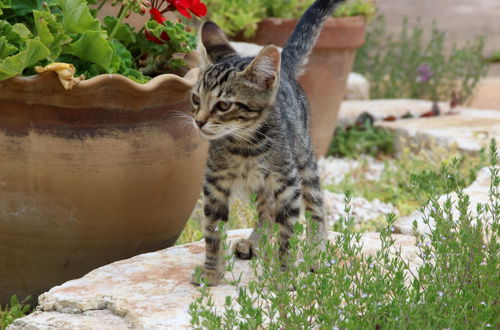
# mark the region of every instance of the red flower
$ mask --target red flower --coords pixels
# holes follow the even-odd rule
[[[161,39],[158,38],[153,34],[147,30],[145,30],[145,37],[149,40],[161,45],[170,40],[169,36],[166,32],[162,32],[161,36],[160,34]],[[152,8],[148,11],[153,19],[160,24],[162,24],[167,20],[161,13],[157,8]]]
[[[191,12],[197,16],[200,17],[206,16],[207,12],[207,8],[205,4],[204,4],[199,0],[193,0],[192,3],[193,4],[191,8],[190,9]]]
[[[157,8],[151,8],[149,11],[150,14],[153,19],[157,22],[161,24],[163,24],[166,19],[162,14]]]
[[[192,18],[190,12],[199,17],[205,16],[207,13],[207,9],[206,5],[201,2],[201,0],[151,0],[151,8],[149,11],[151,18],[160,24],[164,24],[167,19],[162,14],[168,11],[176,10],[182,15],[190,19]],[[160,39],[155,36],[149,31],[145,30],[145,35],[147,39],[154,42],[158,44],[163,44],[170,39],[167,33],[163,32]],[[165,7],[165,3],[167,6]]]
[[[151,5],[152,9],[156,9],[161,15],[167,11],[177,10],[180,14],[190,19],[192,18],[190,12],[199,17],[205,16],[207,12],[207,6],[200,1],[202,0],[152,0]]]
[[[166,43],[164,42],[171,40],[166,32],[162,32],[161,36],[160,34],[161,39],[158,38],[153,34],[147,30],[145,30],[145,35],[146,39],[147,39],[161,45]]]
[[[192,18],[189,12],[190,11],[195,15],[199,17],[205,16],[207,12],[207,8],[205,4],[204,4],[199,0],[167,0],[169,4],[173,5],[180,14],[190,19]]]

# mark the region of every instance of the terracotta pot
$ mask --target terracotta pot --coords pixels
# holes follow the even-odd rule
[[[346,91],[346,84],[348,76],[351,71],[356,51],[364,43],[366,22],[364,17],[329,18],[325,24],[317,43],[310,56],[306,71],[299,81],[305,90],[309,100],[311,109],[311,132],[315,151],[317,156],[325,155],[327,151],[335,129],[340,105]],[[265,45],[272,44],[283,47],[296,26],[297,20],[293,19],[267,18],[260,22],[255,36],[251,39],[235,38],[239,40]]]
[[[200,193],[207,150],[206,144],[191,125],[187,125],[175,111],[189,112],[188,93],[198,75],[196,68],[183,78],[173,75],[162,75],[141,86],[124,77],[115,75],[102,75],[81,83],[71,91],[65,91],[55,76],[49,75],[10,79],[0,82],[0,304],[6,303],[11,294],[16,294],[23,299],[27,294],[36,295],[56,285],[81,276],[97,267],[142,253],[165,248],[174,244],[183,229]]]

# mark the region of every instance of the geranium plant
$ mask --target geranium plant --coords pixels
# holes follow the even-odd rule
[[[105,73],[115,73],[124,75],[138,82],[146,82],[152,77],[183,65],[182,56],[175,55],[193,51],[196,46],[196,37],[180,18],[190,19],[194,16],[201,17],[206,15],[207,7],[199,0],[113,0],[111,4],[121,6],[117,17],[107,16],[101,20],[97,19],[98,12],[108,0],[99,1],[91,0],[0,0],[0,81],[14,76],[34,74],[36,66],[44,67],[55,62],[69,63],[76,68],[76,73],[84,75],[88,78]],[[131,14],[151,16],[144,26],[138,32],[123,20]],[[180,13],[179,19],[168,19],[163,15],[168,11]]]

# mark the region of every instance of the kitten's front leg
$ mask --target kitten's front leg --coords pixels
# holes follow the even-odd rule
[[[265,222],[270,222],[274,217],[274,197],[270,194],[266,193],[266,190],[263,189],[257,193],[257,201],[258,221],[249,238],[237,241],[234,248],[236,256],[241,259],[250,259],[256,256],[258,252],[258,248],[261,232],[263,230],[263,226]]]
[[[228,204],[229,190],[225,189],[221,184],[214,181],[208,178],[203,189],[204,193],[204,209],[205,219],[203,227],[206,249],[206,256],[205,261],[202,267],[202,277],[207,281],[208,285],[217,285],[224,275],[225,269],[222,246],[221,235],[218,229],[218,225],[219,221],[227,222],[229,209]],[[198,284],[195,278],[193,278],[193,283]]]

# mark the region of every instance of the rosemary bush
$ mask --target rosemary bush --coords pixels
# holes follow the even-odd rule
[[[31,311],[31,306],[27,302],[32,299],[30,295],[22,301],[19,301],[16,295],[13,295],[10,299],[10,304],[7,304],[3,310],[1,305],[0,308],[0,329],[3,330],[7,328],[7,326],[11,324],[15,319],[23,317],[27,315]]]
[[[371,98],[411,98],[435,100],[449,100],[453,91],[459,93],[463,102],[467,100],[472,94],[481,77],[486,75],[488,66],[483,56],[484,40],[479,37],[469,42],[463,47],[453,46],[451,52],[446,52],[445,47],[446,33],[433,26],[430,32],[429,42],[424,41],[424,30],[419,22],[410,28],[407,19],[404,20],[400,35],[395,37],[387,34],[384,17],[379,17],[370,24],[365,45],[358,50],[353,70],[362,74],[371,81]]]
[[[477,216],[471,215],[468,209],[470,199],[460,190],[458,162],[451,162],[441,173],[453,173],[442,178],[447,186],[459,194],[455,207],[459,210],[459,217],[453,216],[451,198],[442,205],[438,203],[439,194],[432,195],[429,203],[421,208],[435,220],[436,226],[428,236],[415,233],[418,256],[424,263],[416,270],[403,260],[400,250],[395,248],[391,229],[395,219],[394,214],[387,215],[387,227],[380,232],[381,249],[372,256],[361,255],[361,235],[352,231],[354,221],[350,215],[341,221],[340,234],[327,246],[326,251],[315,257],[314,246],[307,245],[302,238],[305,229],[299,223],[295,227],[295,236],[291,241],[290,258],[298,262],[291,263],[287,271],[280,271],[280,263],[276,257],[277,246],[272,237],[277,234],[276,227],[264,232],[259,258],[250,261],[256,279],[245,286],[239,285],[239,277],[234,274],[229,284],[237,286],[238,294],[236,298],[227,297],[224,310],[217,310],[206,284],[199,288],[200,296],[189,307],[193,327],[197,329],[375,329],[442,329],[446,328],[465,329],[496,328],[500,327],[498,300],[500,294],[498,266],[499,257],[500,177],[499,168],[495,167],[497,156],[496,146],[491,144],[491,170],[490,202],[477,207]],[[428,180],[441,175],[429,172],[412,177],[412,185],[418,197],[429,190]],[[346,193],[346,214],[350,214],[350,194]],[[229,256],[227,270],[233,273],[233,264]],[[309,271],[315,265],[315,272]]]

